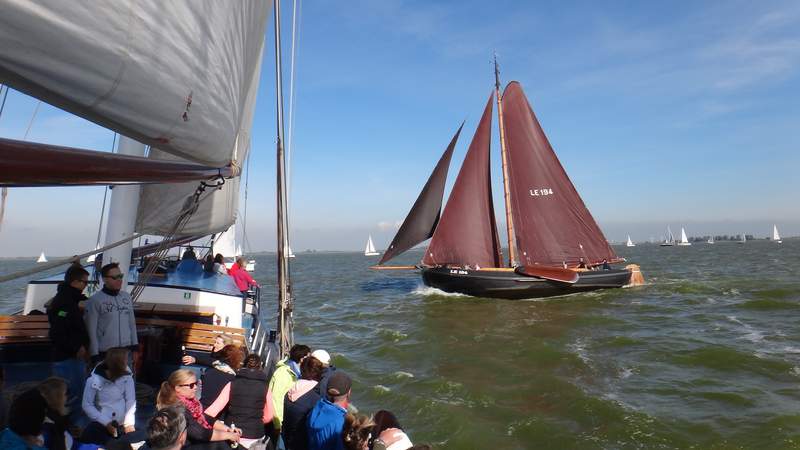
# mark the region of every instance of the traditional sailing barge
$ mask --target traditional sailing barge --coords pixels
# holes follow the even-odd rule
[[[384,263],[427,239],[432,238],[419,266],[424,284],[447,292],[502,299],[520,299],[553,296],[605,288],[616,288],[629,284],[635,271],[635,281],[640,281],[638,267],[612,268],[610,264],[623,262],[610,246],[561,165],[527,100],[520,84],[516,81],[509,83],[501,97],[499,75],[496,69],[495,91],[491,93],[443,213],[442,201],[448,168],[461,128],[455,134],[398,232],[376,269],[390,269]],[[492,112],[495,95],[497,99],[509,251],[508,264],[504,266],[495,218],[491,187],[490,154]]]

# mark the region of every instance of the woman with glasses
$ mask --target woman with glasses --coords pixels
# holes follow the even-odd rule
[[[180,369],[173,372],[165,382],[163,382],[157,396],[156,403],[157,410],[170,406],[183,406],[187,425],[187,448],[196,449],[221,449],[230,448],[229,442],[239,442],[241,432],[220,421],[209,423],[204,413],[202,405],[197,398],[198,381],[194,372],[187,369]]]

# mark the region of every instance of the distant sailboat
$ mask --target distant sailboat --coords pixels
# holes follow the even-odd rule
[[[44,252],[42,252],[37,260],[37,263],[43,263],[48,261],[46,257]]]
[[[741,238],[738,242],[739,244],[743,244],[746,243],[746,237],[744,233],[740,234]]]
[[[290,246],[288,246],[288,253],[287,257],[290,258],[295,258],[296,256],[293,252]]]
[[[673,246],[675,243],[674,237],[669,226],[667,228],[667,238],[659,245],[662,246]]]
[[[689,242],[684,228],[682,226],[681,231],[681,238],[680,242],[677,243],[678,246],[691,246],[691,243]]]
[[[371,235],[369,235],[364,254],[366,256],[376,256],[380,254],[381,253],[377,252],[375,248],[372,240]]]
[[[714,236],[710,236],[707,242],[709,244],[713,244],[715,243],[714,238]]]
[[[628,234],[627,239],[626,247],[635,247],[635,245],[632,241],[629,235]]]
[[[782,243],[781,237],[780,236],[776,225],[773,225],[773,235],[772,240],[777,243]]]

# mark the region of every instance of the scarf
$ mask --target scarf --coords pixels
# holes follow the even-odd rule
[[[212,363],[212,367],[217,370],[233,375],[236,375],[236,372],[227,364],[221,361],[217,360]]]
[[[179,395],[176,397],[178,397],[190,413],[193,419],[198,423],[205,429],[212,429],[212,425],[209,425],[203,413],[202,405],[200,403],[196,398],[189,399]]]

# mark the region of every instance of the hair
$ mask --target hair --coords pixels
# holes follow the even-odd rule
[[[129,350],[126,348],[111,348],[106,352],[104,360],[106,367],[106,373],[112,382],[129,373],[128,371],[127,362]]]
[[[61,416],[65,416],[68,412],[65,405],[65,395],[67,391],[68,385],[66,380],[62,378],[54,376],[51,376],[40,383],[37,387],[38,391],[45,400],[49,409],[56,412]]]
[[[373,436],[378,437],[380,433],[387,429],[392,428],[396,428],[402,430],[402,428],[398,420],[395,415],[391,412],[386,410],[380,410],[374,414],[373,419],[375,425],[372,431]]]
[[[214,340],[218,338],[222,340],[224,346],[233,345],[235,342],[232,336],[228,334],[222,333],[224,334],[219,334],[214,337]]]
[[[213,256],[211,253],[208,253],[205,258],[204,258],[206,262],[213,262],[214,257]]]
[[[191,378],[198,379],[194,371],[187,369],[178,369],[170,374],[167,380],[162,383],[156,398],[156,406],[159,410],[169,406],[173,406],[179,402],[175,388],[181,384],[186,384]]]
[[[251,369],[262,369],[262,362],[260,357],[256,353],[252,353],[245,358],[244,363],[244,367]]]
[[[305,345],[300,344],[296,344],[291,347],[289,354],[289,358],[297,363],[300,363],[302,359],[308,355],[311,351],[309,347]]]
[[[324,365],[316,358],[312,356],[307,356],[300,364],[301,378],[308,380],[320,381],[322,377],[324,370]]]
[[[71,284],[72,282],[81,280],[85,277],[89,277],[89,272],[84,269],[80,264],[74,263],[67,269],[64,276],[64,280],[67,284]]]
[[[23,436],[36,436],[40,434],[46,413],[47,403],[38,390],[35,388],[24,392],[15,398],[10,407],[8,415],[8,428],[18,435]]]
[[[371,431],[374,425],[371,419],[367,416],[348,413],[345,418],[342,434],[342,438],[344,442],[344,447],[349,450],[362,450],[365,444],[368,443],[371,436]]]
[[[214,257],[214,261],[215,263],[224,264],[224,258],[222,254],[221,253],[217,253]]]
[[[119,263],[114,262],[105,265],[101,268],[100,272],[102,277],[107,277],[111,270],[116,268],[116,269],[120,270],[119,267]]]
[[[242,363],[244,359],[245,355],[241,348],[237,345],[233,344],[228,344],[220,351],[219,355],[219,359],[229,365],[232,369],[237,370],[242,367]]]
[[[182,433],[186,430],[187,424],[182,408],[173,406],[168,406],[158,411],[150,420],[146,428],[148,444],[152,450],[163,450],[171,448],[177,443]]]

